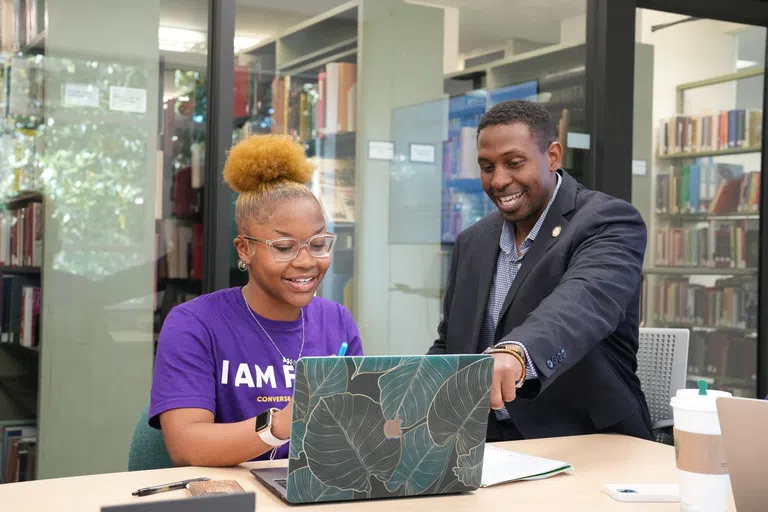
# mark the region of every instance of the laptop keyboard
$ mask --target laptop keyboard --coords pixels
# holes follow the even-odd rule
[[[282,488],[287,489],[287,480],[285,479],[278,479],[274,480],[274,482],[282,487]]]

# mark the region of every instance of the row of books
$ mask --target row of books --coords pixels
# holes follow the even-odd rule
[[[16,274],[4,274],[0,267],[0,343],[14,343],[25,347],[32,348],[40,346],[41,290],[39,283],[39,278]]]
[[[288,134],[302,140],[343,132],[355,131],[357,84],[357,64],[342,62],[332,62],[325,65],[325,70],[318,73],[317,77],[285,76],[275,78],[272,83],[272,103],[273,109],[271,129],[273,133]]]
[[[37,425],[31,422],[22,420],[13,420],[11,421],[0,421],[0,432],[2,444],[0,446],[2,457],[0,461],[0,483],[11,483],[35,480],[36,471],[37,439]]]
[[[711,286],[697,284],[684,277],[666,277],[658,280],[651,291],[653,295],[651,319],[654,323],[679,324],[708,328],[757,329],[757,281],[753,279],[719,279]]]
[[[724,332],[707,332],[693,331],[691,335],[689,347],[688,366],[688,374],[713,378],[716,380],[741,381],[740,385],[734,387],[743,389],[753,387],[749,383],[756,382],[757,358],[757,340]]]
[[[655,260],[656,266],[756,269],[758,264],[760,240],[758,219],[749,220],[715,221],[684,227],[661,227],[656,229]]]
[[[762,111],[758,109],[732,109],[715,112],[706,112],[696,115],[678,115],[661,119],[659,129],[659,153],[663,155],[695,152],[718,151],[739,148],[759,148],[762,138]]]
[[[9,210],[0,214],[0,266],[17,266],[40,267],[42,263],[43,251],[43,229],[44,221],[42,203],[32,202],[22,207]]]
[[[657,175],[656,212],[674,214],[689,213],[727,214],[740,212],[745,213],[755,213],[759,210],[760,190],[760,171],[744,172],[742,165],[718,163],[698,163],[693,165],[679,166],[672,166]]]

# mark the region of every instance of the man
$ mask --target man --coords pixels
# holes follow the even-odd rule
[[[492,441],[612,432],[650,439],[650,418],[647,404],[636,375],[641,271],[646,244],[646,227],[637,210],[626,202],[585,188],[559,167],[563,152],[548,112],[538,104],[522,101],[510,101],[495,105],[483,115],[478,127],[477,145],[482,187],[499,209],[460,234],[454,248],[444,303],[444,316],[430,354],[490,352],[495,360],[487,440]]]

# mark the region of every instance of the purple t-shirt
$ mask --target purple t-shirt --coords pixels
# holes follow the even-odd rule
[[[284,364],[280,352],[287,358],[298,360],[302,339],[302,317],[290,322],[269,320],[253,312],[265,330],[253,318],[239,288],[229,288],[201,296],[173,308],[165,320],[159,339],[150,400],[149,424],[159,429],[159,414],[170,409],[183,408],[203,408],[215,413],[215,423],[231,423],[249,419],[272,407],[282,409],[293,394],[294,368]],[[304,346],[301,356],[321,356],[336,355],[343,341],[348,343],[347,355],[362,355],[362,346],[357,327],[350,313],[344,306],[329,300],[315,297],[304,309]],[[286,458],[290,449],[287,443],[276,452],[275,458]],[[265,334],[266,329],[280,353]],[[270,457],[268,451],[261,459]]]

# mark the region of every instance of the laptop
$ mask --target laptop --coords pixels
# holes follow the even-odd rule
[[[429,355],[425,356],[403,356],[307,357],[297,361],[288,467],[255,469],[250,471],[258,480],[286,503],[296,504],[459,493],[472,491],[480,487],[494,362],[489,355]]]
[[[235,512],[255,512],[256,498],[255,493],[239,493],[235,494],[193,497],[146,502],[137,501],[129,504],[106,506],[101,507],[101,512],[218,512],[222,511]]]
[[[768,501],[768,488],[765,484],[765,476],[768,469],[768,444],[765,439],[765,434],[768,430],[768,401],[762,400],[732,397],[718,397],[716,402],[723,443],[725,450],[730,480],[734,499],[737,510],[764,510]]]

